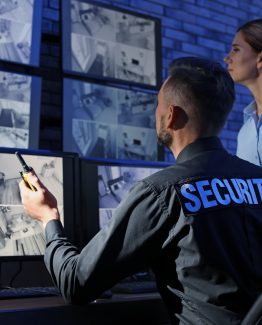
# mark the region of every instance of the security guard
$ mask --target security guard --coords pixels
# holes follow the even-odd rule
[[[21,180],[20,187],[24,207],[32,217],[42,222],[46,230],[47,246],[45,256],[46,266],[66,301],[73,303],[90,302],[121,279],[147,266],[151,267],[155,274],[159,290],[168,309],[173,324],[239,324],[262,289],[262,169],[250,163],[231,155],[223,148],[218,135],[232,107],[235,98],[233,82],[227,72],[217,63],[204,59],[188,57],[174,60],[170,77],[163,84],[158,95],[158,105],[156,111],[156,128],[159,141],[170,149],[176,159],[176,164],[152,175],[138,183],[116,210],[110,224],[102,230],[80,251],[66,239],[59,217],[56,200],[46,189],[35,174],[31,172],[31,182],[37,188],[37,192],[31,192]]]

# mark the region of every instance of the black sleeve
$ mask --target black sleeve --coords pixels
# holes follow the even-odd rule
[[[165,206],[164,202],[161,198],[161,194],[157,193],[145,183],[141,182],[132,190],[127,199],[122,202],[115,211],[110,223],[107,227],[103,229],[85,246],[81,252],[75,247],[65,238],[62,225],[59,221],[50,221],[46,227],[47,246],[45,256],[45,263],[55,283],[60,290],[65,300],[72,303],[84,303],[89,302],[95,299],[105,290],[110,288],[118,281],[123,278],[140,270],[144,267],[149,265],[161,249],[162,241],[158,239],[162,236],[166,238],[163,229],[169,214],[169,209]]]

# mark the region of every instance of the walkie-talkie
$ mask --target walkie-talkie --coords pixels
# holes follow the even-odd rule
[[[37,190],[30,182],[28,177],[28,173],[32,171],[33,169],[33,168],[27,165],[22,156],[19,151],[15,152],[16,155],[23,168],[23,171],[20,171],[20,174],[23,179],[31,190],[35,192]]]

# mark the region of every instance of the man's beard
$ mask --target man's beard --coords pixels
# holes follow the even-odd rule
[[[164,119],[165,118],[161,117],[160,124],[160,129],[157,135],[157,139],[159,144],[166,146],[167,148],[171,148],[170,147],[172,143],[172,137],[165,129],[164,123]]]

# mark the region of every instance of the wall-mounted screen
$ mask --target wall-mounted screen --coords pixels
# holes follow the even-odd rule
[[[37,149],[39,144],[39,131],[40,113],[41,91],[41,80],[39,77],[13,73],[4,71],[0,71],[0,147],[21,148],[26,148]]]
[[[41,24],[42,0],[0,0],[0,60],[3,60],[17,63],[35,66],[39,65],[40,42],[41,38]]]
[[[151,164],[147,163],[139,164],[121,163],[114,161],[93,161],[82,159],[80,161],[80,169],[82,213],[82,222],[83,226],[82,230],[85,238],[85,243],[89,241],[100,229],[106,227],[108,223],[113,216],[115,210],[120,203],[127,195],[132,186],[137,182],[171,165],[164,163],[157,163]],[[92,184],[92,186],[87,186],[87,184]]]
[[[96,78],[111,79],[144,85],[144,86],[155,87],[159,85],[161,77],[160,38],[160,24],[158,19],[136,13],[113,7],[106,7],[104,5],[84,0],[62,0],[63,34],[63,67],[65,72],[75,73],[86,75]]]
[[[19,172],[22,168],[14,152],[14,151],[2,149],[0,153],[0,259],[5,258],[16,259],[20,257],[24,258],[43,255],[45,250],[45,241],[44,230],[41,223],[29,217],[25,212],[22,205],[19,188],[19,183],[21,179]],[[26,151],[21,151],[25,160],[29,166],[32,166],[40,179],[55,196],[57,199],[61,220],[64,225],[69,237],[74,240],[74,225],[76,197],[74,193],[76,156],[72,155],[60,155],[53,153],[48,153],[41,151],[30,152]]]
[[[70,79],[64,79],[63,147],[64,151],[77,152],[81,157],[92,158],[100,158],[126,160],[139,160],[152,161],[163,160],[162,155],[163,148],[158,146],[155,128],[155,120],[156,94],[151,92],[143,92],[136,90],[126,89],[113,87]]]

